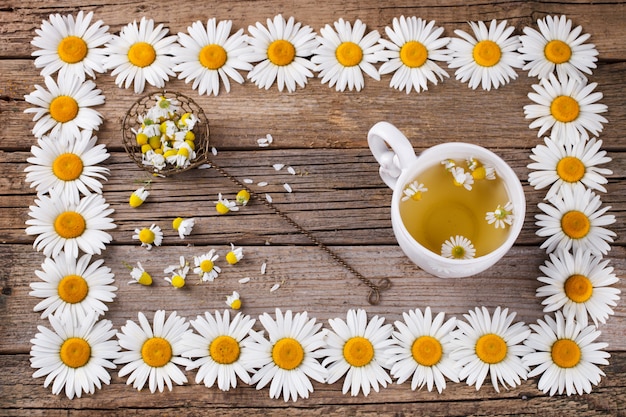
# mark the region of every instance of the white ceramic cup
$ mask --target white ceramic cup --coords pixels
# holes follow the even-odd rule
[[[384,182],[393,190],[391,205],[391,217],[393,230],[399,245],[406,255],[418,266],[425,271],[441,278],[456,278],[474,275],[488,269],[504,256],[513,245],[521,230],[524,221],[526,206],[525,196],[520,181],[510,166],[494,153],[480,146],[468,143],[452,142],[436,145],[423,151],[418,157],[408,139],[394,126],[387,122],[379,122],[371,128],[368,134],[368,143],[372,153],[380,165],[379,173]],[[508,236],[501,246],[490,252],[472,259],[452,259],[446,258],[426,248],[411,236],[403,222],[400,213],[400,204],[404,188],[425,169],[446,159],[463,160],[471,157],[475,158],[494,167],[497,175],[502,179],[513,207],[514,218]]]

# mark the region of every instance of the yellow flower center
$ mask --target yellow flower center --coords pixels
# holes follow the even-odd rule
[[[141,275],[138,281],[139,284],[148,286],[152,284],[152,278],[150,274],[148,272],[144,271]]]
[[[563,158],[558,162],[556,167],[556,171],[559,177],[564,181],[572,183],[576,182],[582,179],[585,173],[586,168],[582,161],[578,157],[568,156]]]
[[[561,220],[561,227],[564,233],[569,237],[573,239],[578,239],[582,238],[586,236],[590,230],[591,225],[589,220],[587,216],[582,212],[573,210],[568,212],[564,214]]]
[[[475,348],[476,353],[479,359],[488,364],[495,364],[501,362],[507,356],[507,345],[503,338],[499,335],[490,333],[491,334],[486,334],[480,337],[477,342]]]
[[[299,342],[295,339],[287,337],[279,340],[275,343],[272,349],[272,358],[275,364],[279,367],[286,370],[292,370],[300,366],[304,359],[304,350]]]
[[[570,339],[559,339],[552,345],[551,352],[551,356],[554,363],[561,368],[571,368],[576,366],[580,362],[581,356],[581,351],[577,343]]]
[[[137,194],[133,193],[130,197],[129,200],[129,205],[134,208],[141,206],[143,204],[144,200],[141,199]]]
[[[240,348],[238,342],[233,337],[226,335],[222,335],[215,338],[211,343],[209,347],[209,352],[212,359],[219,364],[227,365],[236,362],[240,355]]]
[[[72,120],[77,116],[79,109],[77,101],[73,98],[69,96],[62,95],[57,97],[56,97],[51,101],[49,109],[50,115],[53,119],[60,123],[64,123],[68,122]]]
[[[416,191],[411,197],[412,200],[416,201],[420,201],[422,199],[423,195],[421,191]]]
[[[210,44],[203,47],[200,51],[199,56],[199,60],[201,64],[206,68],[210,70],[216,70],[222,67],[226,63],[227,59],[227,54],[225,49],[221,45],[215,44]]]
[[[178,230],[178,229],[182,223],[183,219],[184,220],[182,217],[178,217],[173,220],[172,225],[173,229]]]
[[[57,289],[59,297],[65,302],[71,304],[75,304],[84,300],[88,293],[89,289],[87,282],[82,276],[71,274],[62,278],[58,285]]]
[[[154,243],[155,237],[155,233],[151,230],[147,228],[143,228],[139,233],[139,240],[143,243],[147,244],[151,244]]]
[[[88,47],[86,43],[82,38],[75,36],[67,36],[61,40],[57,48],[57,52],[61,60],[67,63],[72,64],[82,61],[86,56],[88,51]]]
[[[204,259],[200,264],[200,269],[204,272],[209,272],[213,269],[214,265],[214,262],[209,259]]]
[[[475,61],[478,65],[485,67],[491,67],[495,65],[500,61],[502,53],[500,46],[496,42],[489,40],[481,40],[474,46],[472,54]]]
[[[425,46],[421,43],[416,41],[409,41],[402,46],[400,50],[400,59],[404,65],[410,68],[416,68],[421,67],[425,63],[428,58],[428,51]]]
[[[91,348],[88,342],[81,338],[76,337],[72,337],[65,340],[61,346],[59,354],[62,362],[67,366],[73,368],[79,368],[87,364],[91,357]]]
[[[170,344],[166,339],[159,337],[152,337],[145,341],[141,349],[141,354],[142,358],[147,365],[153,367],[162,367],[169,363],[172,357],[172,348]]]
[[[188,158],[189,156],[189,150],[185,147],[180,147],[178,151],[178,155],[183,156],[181,157]]]
[[[367,365],[371,362],[374,357],[374,348],[371,342],[367,338],[356,336],[347,340],[343,347],[343,354],[344,358],[351,366],[360,367]]]
[[[66,181],[72,181],[78,179],[82,173],[83,169],[83,162],[81,158],[75,154],[71,153],[65,153],[60,155],[53,161],[52,170],[55,176],[61,180]]]
[[[362,61],[363,57],[363,52],[361,47],[357,44],[353,42],[343,42],[337,47],[336,52],[336,58],[340,64],[346,67],[350,67],[358,65]]]
[[[466,251],[464,247],[459,245],[455,246],[451,249],[451,256],[455,259],[463,259],[465,255]]]
[[[238,261],[237,257],[233,251],[229,251],[225,257],[225,258],[228,263],[232,265],[236,264]]]
[[[552,40],[545,45],[544,52],[546,59],[556,64],[561,64],[570,60],[572,53],[570,46],[566,43],[560,40]]]
[[[443,352],[441,344],[438,339],[431,336],[421,336],[416,339],[413,344],[411,350],[412,355],[415,361],[421,365],[429,367],[437,364],[441,360]]]
[[[230,306],[231,308],[235,310],[239,310],[241,307],[242,303],[240,299],[236,299],[234,300],[233,300]]]
[[[286,40],[279,39],[272,42],[269,46],[267,51],[268,59],[274,64],[278,66],[285,66],[291,63],[295,58],[296,50],[292,43]]]
[[[217,202],[219,203],[216,203],[216,211],[220,214],[225,214],[229,212],[230,210],[228,206],[221,202]]]
[[[579,303],[583,303],[587,301],[591,298],[593,291],[593,285],[587,276],[577,274],[572,275],[565,281],[564,288],[566,296],[574,302]]]
[[[139,146],[141,146],[148,143],[148,136],[144,133],[138,133],[136,136],[136,141]]]
[[[86,228],[86,222],[82,215],[73,211],[67,211],[58,215],[54,222],[54,229],[59,236],[66,239],[71,239],[82,235]]]
[[[185,279],[181,276],[180,275],[176,275],[172,277],[171,282],[172,286],[176,288],[180,288],[184,287],[185,283]]]
[[[153,46],[146,42],[137,42],[130,47],[128,53],[128,58],[130,63],[138,67],[142,68],[146,67],[150,65],[155,61],[156,57],[156,52]]]
[[[487,174],[486,168],[483,166],[479,166],[471,172],[472,177],[476,180],[481,180],[486,178]]]
[[[571,122],[577,119],[579,115],[580,111],[580,106],[576,100],[569,96],[557,96],[552,102],[550,106],[550,112],[555,119],[560,122],[567,123]]]

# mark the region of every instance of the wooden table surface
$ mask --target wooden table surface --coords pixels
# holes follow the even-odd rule
[[[392,283],[377,306],[366,303],[367,287],[262,203],[254,201],[239,212],[220,217],[213,207],[218,193],[233,197],[239,189],[213,169],[193,170],[170,178],[153,180],[150,199],[139,209],[128,208],[128,195],[148,176],[130,161],[122,146],[120,130],[123,116],[137,97],[131,90],[117,88],[110,74],[99,75],[95,81],[107,99],[97,110],[105,116],[98,137],[111,155],[104,165],[111,170],[103,195],[114,210],[113,240],[101,256],[116,275],[117,296],[105,316],[118,328],[141,311],[151,317],[156,309],[175,311],[187,318],[225,307],[225,297],[237,289],[243,298],[243,312],[253,316],[276,309],[307,312],[326,324],[329,318],[344,317],[348,309],[363,308],[392,322],[410,309],[427,307],[458,317],[477,306],[507,307],[528,324],[543,316],[541,300],[535,296],[539,267],[547,259],[533,219],[546,190],[534,190],[527,182],[530,149],[542,142],[524,117],[523,106],[530,103],[527,95],[536,79],[519,70],[519,78],[495,91],[473,90],[454,78],[453,71],[443,65],[452,76],[425,92],[408,94],[389,88],[390,74],[378,82],[367,78],[362,92],[338,92],[315,79],[292,93],[259,89],[250,81],[216,97],[200,96],[181,80],[169,80],[166,89],[190,95],[201,105],[210,119],[210,142],[219,152],[212,160],[235,177],[269,182],[269,186],[252,190],[271,195],[276,206],[373,282],[387,277]],[[456,29],[469,30],[466,21],[506,19],[518,32],[548,14],[565,14],[588,33],[599,52],[598,66],[591,77],[609,110],[601,140],[613,161],[605,166],[613,171],[602,199],[618,220],[610,228],[618,234],[607,257],[619,278],[626,273],[626,153],[624,99],[626,92],[626,2],[427,0],[421,2],[353,0],[323,2],[271,1],[229,1],[147,2],[2,0],[0,4],[0,228],[0,258],[6,261],[0,273],[0,415],[208,415],[211,410],[227,416],[308,414],[333,416],[356,415],[626,415],[626,303],[621,301],[606,324],[600,326],[601,341],[609,343],[610,365],[601,368],[607,374],[589,395],[548,397],[537,388],[537,377],[497,394],[489,383],[478,391],[464,383],[449,383],[445,392],[411,391],[409,383],[395,384],[366,396],[341,395],[341,382],[330,385],[316,384],[310,398],[293,403],[270,399],[267,387],[259,391],[242,383],[228,393],[193,383],[194,371],[188,373],[189,383],[162,394],[135,390],[113,371],[111,385],[72,401],[43,387],[43,378],[33,379],[28,354],[38,325],[48,325],[33,308],[39,301],[27,294],[44,257],[33,249],[33,237],[25,235],[25,221],[36,194],[25,181],[26,160],[35,141],[24,96],[44,82],[31,58],[33,32],[50,13],[75,14],[78,10],[93,11],[116,34],[122,26],[145,15],[169,27],[171,33],[183,32],[194,20],[231,19],[236,30],[281,13],[318,29],[340,18],[352,21],[358,18],[382,34],[394,17],[415,15],[444,26],[447,37]],[[406,258],[394,240],[390,220],[391,190],[383,184],[365,138],[370,127],[380,120],[390,121],[407,135],[417,152],[441,142],[463,141],[482,145],[501,155],[521,178],[528,203],[525,225],[514,247],[499,263],[474,278],[441,280],[420,270]],[[217,281],[176,290],[161,278],[162,267],[213,248],[224,254],[231,242],[244,248],[245,258],[235,267],[224,267]],[[135,227],[157,223],[165,230],[164,245],[148,252],[131,239]],[[123,263],[139,261],[156,277],[152,287],[127,285],[130,277]],[[192,235],[182,241],[169,226],[175,216],[197,218]],[[269,148],[259,148],[256,140],[270,133],[275,140]],[[295,167],[297,175],[272,169],[275,162]],[[623,278],[617,286],[625,296],[626,282]],[[286,193],[281,184],[290,183],[294,193]],[[253,278],[247,285],[237,281],[244,276]],[[282,284],[276,292],[269,291],[276,282]],[[259,273],[265,261],[268,273]]]

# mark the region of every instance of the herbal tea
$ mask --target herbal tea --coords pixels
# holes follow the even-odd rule
[[[498,248],[507,238],[514,215],[504,182],[497,175],[493,168],[475,159],[463,160],[453,160],[449,159],[427,168],[405,186],[400,204],[400,214],[405,227],[415,240],[431,251],[448,258],[465,259],[482,256]]]

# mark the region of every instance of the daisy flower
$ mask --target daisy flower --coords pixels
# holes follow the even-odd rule
[[[227,262],[231,265],[234,265],[238,263],[243,257],[243,249],[242,247],[238,247],[236,248],[234,244],[231,243],[231,250],[226,254],[225,258]]]
[[[233,291],[232,295],[227,296],[226,303],[229,307],[230,308],[234,310],[238,310],[241,308],[242,304],[239,293],[237,291]]]
[[[187,275],[190,269],[189,264],[185,259],[184,256],[180,256],[179,260],[179,264],[175,265],[171,265],[164,269],[164,273],[173,275],[170,277],[163,278],[175,288],[180,288],[184,287]]]
[[[334,29],[328,24],[320,30],[321,36],[316,37],[321,45],[313,51],[312,62],[318,65],[319,76],[323,84],[328,82],[329,87],[335,86],[336,91],[344,91],[347,86],[350,91],[354,89],[359,92],[364,85],[363,71],[376,81],[380,80],[380,74],[373,64],[379,62],[383,62],[387,60],[384,50],[384,45],[379,43],[380,35],[378,31],[374,30],[365,35],[366,26],[359,18],[354,22],[354,26],[340,18],[338,21],[334,22]]]
[[[111,379],[108,369],[115,369],[114,359],[118,357],[119,347],[116,340],[111,340],[117,332],[113,327],[110,320],[98,320],[98,314],[93,311],[85,315],[80,314],[77,318],[68,311],[60,311],[48,317],[52,330],[43,326],[37,326],[39,333],[30,341],[32,345],[30,353],[31,367],[37,369],[33,374],[34,379],[45,376],[44,387],[48,387],[52,382],[52,393],[57,396],[64,390],[67,397],[72,400],[74,396],[81,398],[82,392],[93,394],[96,388],[100,389],[103,382],[108,385]]]
[[[212,282],[216,278],[221,271],[221,268],[215,265],[215,261],[219,258],[219,255],[215,254],[215,250],[211,249],[209,252],[200,256],[194,256],[194,261],[195,267],[193,271],[196,274],[198,274],[203,282]]]
[[[237,194],[235,199],[237,203],[242,205],[245,206],[247,205],[249,201],[251,196],[249,191],[245,189],[241,189]]]
[[[539,319],[536,324],[529,324],[533,332],[528,337],[525,344],[537,352],[526,354],[523,359],[526,366],[535,366],[527,376],[532,377],[541,375],[538,384],[538,388],[551,396],[556,393],[569,395],[576,394],[591,393],[592,385],[597,385],[605,374],[597,365],[608,365],[609,352],[603,351],[609,344],[601,342],[594,342],[602,333],[594,326],[583,326],[572,317],[567,318],[563,316],[562,312],[557,311],[554,318],[546,315],[543,320]]]
[[[119,87],[129,88],[134,83],[134,92],[138,94],[144,91],[145,82],[160,89],[164,87],[170,76],[174,78],[175,74],[172,69],[173,63],[168,53],[171,46],[177,40],[177,36],[166,36],[169,30],[161,24],[154,27],[154,20],[143,17],[138,26],[136,20],[122,28],[119,35],[114,35],[105,48],[107,55],[105,62],[106,69],[113,69],[110,76],[116,76],[115,84]]]
[[[568,186],[579,183],[588,188],[603,192],[607,191],[603,185],[609,181],[604,177],[613,173],[610,169],[601,168],[596,165],[608,163],[612,160],[605,151],[601,151],[602,141],[592,138],[587,141],[579,141],[565,144],[548,137],[544,138],[545,145],[537,145],[532,151],[530,158],[536,162],[528,164],[528,168],[534,170],[528,174],[529,184],[537,189],[542,189],[551,186],[545,198],[548,199],[557,194],[561,187]]]
[[[456,318],[450,318],[444,322],[444,313],[440,312],[433,319],[430,307],[426,307],[423,313],[420,309],[411,310],[407,313],[403,313],[404,322],[398,320],[394,324],[396,329],[393,333],[393,337],[396,342],[396,346],[392,346],[388,350],[391,373],[397,380],[397,384],[402,384],[411,377],[411,390],[422,388],[425,384],[430,392],[435,385],[440,394],[446,386],[445,376],[453,382],[459,382],[457,365],[450,358],[452,332],[456,327]]]
[[[403,191],[403,196],[401,200],[404,201],[413,200],[418,201],[422,199],[422,194],[429,190],[422,184],[417,181],[413,181],[413,182],[407,185]]]
[[[328,369],[328,378],[327,383],[331,384],[337,381],[345,375],[342,391],[345,395],[349,390],[352,396],[357,396],[361,389],[365,396],[369,395],[370,389],[379,392],[379,384],[385,387],[392,381],[387,371],[389,358],[388,349],[395,344],[391,337],[393,329],[392,324],[384,324],[384,317],[373,316],[368,322],[366,311],[361,309],[355,310],[351,309],[347,311],[346,322],[340,318],[330,319],[328,321],[332,329],[327,335],[326,341],[327,347],[320,352],[324,358],[322,365]]]
[[[111,36],[108,32],[109,26],[103,25],[103,21],[99,20],[91,24],[93,12],[85,14],[80,10],[75,19],[73,15],[60,16],[60,14],[50,15],[49,20],[42,22],[41,28],[35,30],[36,35],[30,43],[38,49],[31,54],[36,57],[34,64],[36,68],[42,68],[41,76],[49,76],[58,71],[63,75],[67,73],[81,82],[85,80],[85,75],[96,78],[96,72],[104,73],[103,61],[105,56],[104,48],[100,48],[109,41]]]
[[[466,190],[471,191],[474,182],[474,178],[471,173],[467,172],[461,167],[451,167],[449,171],[452,175],[454,185],[459,187],[463,186]]]
[[[196,320],[189,321],[197,333],[189,333],[184,335],[182,339],[183,351],[181,356],[188,358],[197,358],[189,363],[187,370],[198,369],[195,380],[196,383],[204,382],[205,386],[210,388],[217,382],[218,388],[224,392],[236,387],[237,383],[237,376],[244,383],[249,384],[251,379],[250,374],[253,370],[245,365],[249,361],[249,352],[244,346],[249,333],[256,321],[249,316],[238,313],[230,320],[230,310],[224,310],[223,314],[216,310],[214,316],[207,312],[202,316],[197,316]]]
[[[470,240],[460,235],[456,235],[451,237],[442,244],[441,252],[441,256],[446,258],[453,259],[471,259],[475,257],[475,250],[474,246]]]
[[[37,312],[43,310],[41,317],[45,318],[57,311],[69,311],[75,316],[79,313],[86,315],[89,311],[94,311],[99,315],[109,310],[105,302],[112,302],[116,295],[117,287],[113,286],[114,276],[109,267],[103,266],[104,260],[100,259],[91,263],[91,255],[86,254],[77,259],[65,256],[62,251],[57,257],[45,259],[41,266],[42,270],[36,270],[35,274],[44,282],[32,282],[30,286],[32,290],[29,295],[43,299],[32,309]]]
[[[207,21],[206,28],[200,20],[195,22],[187,28],[188,34],[178,32],[178,40],[179,46],[172,47],[171,51],[175,65],[173,70],[179,73],[178,78],[185,79],[186,84],[193,81],[192,88],[197,89],[199,94],[218,95],[220,87],[220,78],[226,91],[230,91],[230,78],[241,85],[245,80],[237,70],[251,71],[252,65],[242,56],[251,50],[242,29],[231,35],[232,21],[230,20],[216,22],[216,18],[212,18]]]
[[[31,188],[35,187],[39,194],[48,192],[51,188],[55,190],[62,198],[71,203],[78,203],[81,194],[86,196],[94,192],[102,194],[102,181],[106,180],[105,174],[109,174],[109,169],[99,164],[107,159],[109,155],[104,144],[96,145],[97,137],[92,135],[92,131],[82,131],[79,141],[72,137],[65,141],[58,141],[45,136],[38,140],[38,146],[31,146],[32,157],[26,159],[30,165],[25,168],[27,182],[31,183]]]
[[[150,192],[144,187],[140,187],[132,193],[129,199],[129,203],[130,207],[135,208],[139,207],[143,204],[150,194]]]
[[[142,264],[138,261],[136,267],[130,267],[130,274],[133,280],[128,282],[128,284],[132,284],[137,283],[147,286],[151,285],[153,281],[151,275],[143,268]]]
[[[489,224],[495,224],[495,228],[506,228],[506,225],[512,225],[514,218],[513,209],[513,205],[509,200],[504,207],[498,205],[496,209],[492,212],[487,212],[485,218]]]
[[[173,220],[172,225],[173,229],[179,233],[179,237],[182,239],[191,234],[193,227],[195,223],[195,218],[186,218],[178,217]]]
[[[619,299],[620,290],[611,286],[619,281],[614,273],[612,267],[608,267],[609,261],[578,248],[573,254],[567,251],[559,251],[557,255],[550,253],[550,260],[539,268],[545,276],[538,277],[538,281],[548,284],[537,289],[537,297],[543,297],[544,312],[552,312],[562,308],[565,316],[575,316],[577,322],[582,326],[587,326],[589,315],[593,321],[595,326],[598,326],[598,322],[605,323],[609,316],[614,314],[612,307],[616,306]]]
[[[151,250],[153,245],[156,246],[160,246],[162,242],[163,236],[162,230],[158,225],[152,224],[149,228],[135,229],[132,238],[140,241],[142,247],[146,247],[147,250]]]
[[[540,80],[539,84],[532,85],[534,92],[529,93],[528,97],[536,104],[524,105],[524,111],[526,119],[536,119],[528,126],[532,129],[539,127],[538,137],[551,130],[550,136],[558,143],[573,144],[581,140],[589,140],[589,132],[597,137],[603,129],[603,123],[608,123],[607,119],[599,114],[607,111],[607,105],[597,103],[604,95],[600,92],[593,92],[598,83],[587,84],[575,78],[563,77],[557,78],[553,73],[547,78]]]
[[[448,64],[450,68],[458,68],[455,72],[456,79],[462,82],[468,82],[469,88],[476,89],[479,85],[485,90],[496,89],[512,80],[518,78],[514,68],[522,68],[524,63],[517,51],[519,44],[518,36],[511,36],[515,28],[511,26],[507,27],[506,19],[498,24],[494,18],[487,29],[485,22],[469,22],[473,32],[473,36],[461,30],[455,30],[455,34],[461,38],[452,38],[447,46],[449,51],[448,58]]]
[[[530,329],[522,322],[513,323],[516,313],[509,313],[507,308],[503,309],[497,306],[492,317],[486,307],[477,308],[464,315],[467,322],[457,321],[458,330],[454,332],[454,349],[451,353],[451,358],[460,364],[459,378],[466,381],[468,385],[475,385],[478,391],[489,373],[495,391],[499,393],[499,383],[505,388],[518,386],[522,379],[527,379],[528,367],[522,361],[522,357],[533,350],[522,343],[530,333]]]
[[[224,198],[223,198],[221,193],[219,193],[218,196],[218,201],[215,201],[216,207],[216,211],[220,214],[225,214],[229,212],[230,211],[237,211],[240,209],[239,208],[234,201],[229,201],[228,199]]]
[[[321,330],[323,323],[316,323],[316,318],[309,318],[307,312],[293,314],[289,309],[283,314],[277,307],[274,320],[267,312],[258,317],[267,333],[269,340],[264,337],[262,333],[250,330],[250,336],[244,344],[245,348],[249,350],[247,367],[256,369],[250,381],[258,390],[270,383],[269,398],[279,398],[282,392],[284,401],[292,400],[296,401],[299,397],[308,398],[313,389],[310,379],[323,383],[327,374],[326,370],[317,360],[321,357],[320,348],[324,346],[325,330]]]
[[[152,394],[158,389],[162,393],[165,385],[172,391],[172,382],[180,386],[188,381],[183,371],[176,365],[185,366],[189,364],[188,360],[180,356],[184,348],[182,340],[185,335],[193,331],[189,329],[189,323],[182,317],[178,316],[176,312],[172,312],[167,318],[164,310],[157,310],[154,315],[152,327],[142,311],[138,313],[139,325],[129,319],[121,328],[117,335],[120,347],[123,349],[114,363],[121,364],[126,364],[119,372],[120,378],[130,374],[126,385],[133,384],[133,388],[141,390],[147,381]]]
[[[267,18],[267,28],[258,21],[255,26],[249,25],[248,30],[252,36],[247,39],[253,51],[244,55],[244,59],[250,62],[258,62],[246,77],[252,80],[258,87],[268,89],[276,80],[279,92],[285,87],[290,93],[296,90],[296,84],[302,88],[313,75],[314,65],[308,58],[319,44],[314,31],[308,25],[302,26],[300,22],[296,22],[292,16],[287,21],[279,14],[272,20]]]
[[[473,157],[467,159],[468,168],[474,180],[481,180],[485,179],[490,180],[496,180],[496,172],[494,167],[488,164],[485,164]]]
[[[528,26],[523,29],[524,34],[519,37],[521,45],[518,50],[521,54],[523,60],[527,62],[522,69],[529,71],[528,76],[537,76],[541,79],[546,78],[555,71],[559,77],[567,76],[586,80],[585,74],[592,75],[591,69],[596,68],[596,64],[598,52],[593,44],[584,42],[590,38],[589,34],[581,34],[583,28],[579,26],[572,30],[572,21],[563,15],[559,18],[555,16],[546,16],[545,20],[537,19],[538,31]]]
[[[59,138],[64,140],[70,138],[81,139],[80,130],[97,130],[102,122],[102,115],[91,107],[103,104],[105,99],[100,90],[95,88],[96,84],[92,80],[83,81],[66,72],[58,75],[57,81],[47,75],[44,79],[46,88],[35,84],[35,91],[25,96],[25,101],[37,107],[30,107],[23,111],[27,113],[34,113],[33,119],[36,123],[32,130],[33,135],[38,138],[47,134],[52,138]]]
[[[68,258],[78,258],[79,249],[88,254],[100,254],[112,240],[111,235],[105,231],[116,227],[112,218],[108,217],[114,210],[110,209],[103,196],[96,194],[91,194],[80,199],[77,204],[70,203],[63,199],[53,188],[48,195],[40,195],[35,201],[36,206],[29,206],[31,219],[26,220],[27,227],[25,231],[27,235],[37,235],[33,245],[37,251],[42,250],[46,257],[55,257],[63,250]]]
[[[448,61],[445,47],[451,38],[441,36],[444,30],[443,28],[434,26],[435,22],[423,20],[414,16],[408,18],[402,17],[394,18],[392,22],[393,28],[387,26],[384,30],[391,41],[380,38],[379,42],[385,47],[384,53],[389,60],[381,65],[379,69],[380,75],[395,72],[390,82],[390,86],[399,90],[406,89],[407,95],[413,87],[418,94],[422,90],[428,90],[427,82],[438,83],[437,76],[441,81],[445,77],[449,77],[448,73],[433,61]]]
[[[615,216],[604,214],[612,207],[608,206],[601,208],[600,198],[582,185],[578,184],[573,187],[561,188],[560,194],[554,196],[549,200],[550,204],[539,202],[538,207],[545,214],[538,214],[534,217],[538,220],[535,224],[541,228],[535,232],[539,236],[547,238],[541,246],[549,252],[557,250],[588,249],[595,255],[606,254],[610,249],[609,242],[613,242],[614,232],[603,227],[615,223]]]

